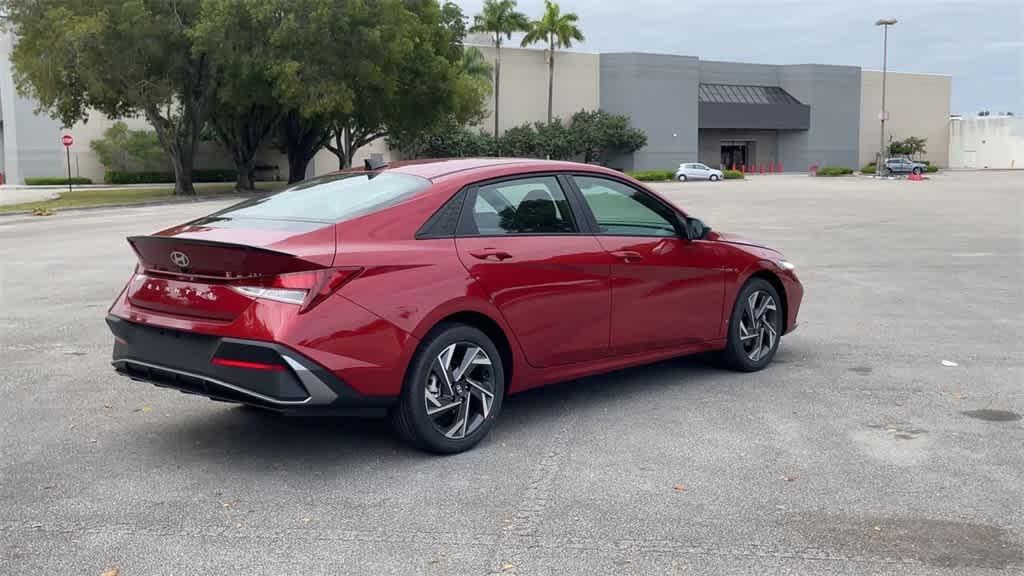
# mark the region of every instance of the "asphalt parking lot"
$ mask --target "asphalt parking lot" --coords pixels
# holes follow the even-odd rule
[[[445,458],[416,453],[394,438],[385,422],[278,418],[128,381],[113,374],[104,314],[135,264],[126,235],[146,233],[213,211],[223,202],[64,213],[49,217],[0,217],[0,574],[97,575],[116,566],[121,576],[201,574],[814,574],[1021,574],[1024,570],[1024,253],[1024,173],[943,173],[923,182],[766,176],[742,182],[666,184],[657,187],[714,228],[763,239],[795,262],[807,290],[797,332],[785,338],[774,365],[757,375],[724,372],[700,360],[683,359],[542,389],[511,398],[491,436],[470,453]]]

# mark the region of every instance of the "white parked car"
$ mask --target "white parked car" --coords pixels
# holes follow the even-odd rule
[[[701,163],[685,163],[680,165],[675,174],[675,180],[682,182],[689,180],[704,180],[717,181],[723,179],[723,174],[721,170],[711,168]]]

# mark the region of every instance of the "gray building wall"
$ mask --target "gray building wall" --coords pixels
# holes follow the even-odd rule
[[[715,148],[721,139],[754,141],[751,160],[761,163],[780,162],[790,171],[806,170],[811,164],[857,167],[859,153],[861,101],[861,73],[858,67],[818,65],[781,66],[710,61],[702,61],[694,57],[635,53],[600,54],[600,105],[605,111],[630,116],[633,125],[648,133],[648,145],[630,158],[614,159],[613,167],[625,169],[670,169],[682,162],[701,161],[713,166],[720,164],[720,155]],[[702,130],[698,91],[700,83],[782,87],[804,105],[781,111],[770,105],[750,105],[751,114],[729,114],[729,122],[718,121]]]
[[[810,106],[810,129],[806,131],[779,131],[780,158],[787,170],[806,170],[810,165],[858,167],[859,150],[861,69],[856,67],[820,65],[795,65],[780,67],[779,74],[780,86],[802,102]]]
[[[701,60],[700,65],[700,82],[708,84],[721,84],[767,86],[779,86],[779,70],[780,66],[772,65]]]
[[[0,108],[3,121],[0,136],[3,140],[3,160],[1,168],[7,184],[24,184],[24,177],[43,176],[61,176],[65,174],[65,152],[60,140],[62,131],[59,123],[46,116],[35,113],[36,103],[20,96],[15,89],[9,57],[12,47],[12,38],[9,32],[0,33]]]
[[[717,129],[699,129],[699,136],[700,149],[699,161],[709,166],[717,168],[721,163],[721,145],[723,141],[748,142],[749,161],[754,165],[773,163],[778,161],[778,132],[774,130],[739,130]]]
[[[610,53],[600,55],[600,106],[605,111],[630,117],[632,125],[644,131],[648,138],[647,146],[629,157],[612,159],[611,167],[628,170],[668,169],[676,167],[680,163],[698,161],[698,107],[699,61],[696,57],[634,53]]]

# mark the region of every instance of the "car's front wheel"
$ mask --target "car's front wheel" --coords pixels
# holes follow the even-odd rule
[[[709,178],[711,182],[717,181],[719,180],[719,176],[715,174],[711,174]]]
[[[407,372],[402,394],[392,413],[392,420],[399,434],[421,449],[437,453],[449,454],[469,450],[486,435],[500,412],[505,386],[505,372],[499,352],[489,337],[478,329],[464,324],[442,324],[433,330],[420,345]]]
[[[753,278],[743,286],[735,302],[730,320],[727,346],[723,353],[726,364],[739,371],[750,372],[760,370],[770,363],[777,351],[783,330],[783,310],[780,297],[774,286],[763,278]]]
[[[677,174],[675,179],[679,182],[686,182],[687,178],[685,174]]]
[[[921,175],[922,171],[921,168],[918,167],[914,167],[912,171],[913,174],[916,175]]]

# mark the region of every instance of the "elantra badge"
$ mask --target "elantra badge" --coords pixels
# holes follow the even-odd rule
[[[179,251],[174,251],[170,253],[170,258],[171,262],[180,268],[185,269],[190,265],[190,260],[188,256],[184,253]]]

